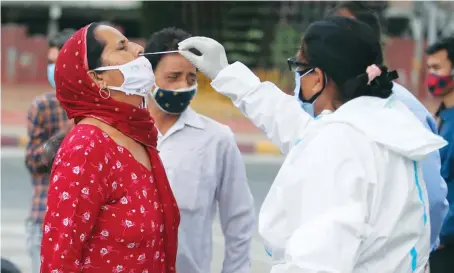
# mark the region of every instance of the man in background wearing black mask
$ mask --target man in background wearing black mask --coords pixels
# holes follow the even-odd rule
[[[152,65],[156,81],[156,85],[152,90],[148,103],[148,108],[158,129],[158,148],[181,214],[179,230],[177,262],[177,273],[211,273],[212,233],[212,225],[217,207],[218,208],[222,230],[225,238],[225,254],[222,273],[250,273],[250,247],[255,225],[254,203],[248,184],[243,160],[233,134],[229,128],[209,118],[196,113],[189,105],[197,90],[197,74],[196,67],[178,53],[166,53],[168,54],[145,55]],[[145,48],[145,52],[149,53],[178,50],[178,43],[191,36],[181,29],[167,28],[152,34]]]

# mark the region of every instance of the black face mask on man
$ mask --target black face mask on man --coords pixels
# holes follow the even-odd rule
[[[169,90],[161,88],[156,85],[154,91],[152,92],[152,96],[155,101],[157,105],[162,111],[166,113],[175,115],[180,114],[186,110],[197,91],[197,84],[196,84],[188,88],[184,88],[175,90]]]

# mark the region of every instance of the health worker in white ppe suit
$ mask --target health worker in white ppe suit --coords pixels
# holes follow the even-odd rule
[[[313,104],[317,120],[304,112],[293,97],[285,94],[270,82],[262,82],[245,66],[239,62],[228,64],[224,48],[217,41],[204,37],[193,37],[179,43],[179,49],[184,56],[212,79],[212,86],[219,92],[231,98],[234,104],[260,128],[287,156],[264,202],[259,215],[259,231],[273,257],[272,273],[350,273],[374,272],[395,273],[424,272],[430,252],[430,227],[426,189],[418,162],[431,152],[446,145],[445,141],[427,130],[406,107],[391,95],[392,81],[397,75],[373,64],[380,64],[383,58],[379,43],[370,27],[356,20],[342,17],[330,17],[312,24],[306,31],[295,63],[301,76],[301,98]],[[200,56],[190,53],[189,48],[195,48],[201,52]]]

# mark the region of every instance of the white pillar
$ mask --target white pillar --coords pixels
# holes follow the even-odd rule
[[[414,16],[414,17],[411,21],[412,31],[412,35],[415,42],[414,49],[414,53],[412,62],[411,81],[411,86],[415,92],[419,92],[420,75],[421,69],[423,64],[422,63],[424,51],[424,27],[422,18],[418,16]]]
[[[48,26],[48,37],[51,37],[57,34],[59,30],[59,20],[61,17],[62,12],[61,7],[58,3],[52,3],[49,8],[49,18],[50,18]]]
[[[438,9],[436,5],[437,4],[431,3],[429,2],[427,6],[428,6],[428,34],[427,41],[429,45],[435,43],[437,39],[438,30],[437,23],[438,19],[437,17]]]

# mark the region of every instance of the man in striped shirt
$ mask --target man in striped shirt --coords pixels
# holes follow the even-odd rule
[[[31,175],[33,190],[33,195],[31,214],[26,224],[27,234],[27,247],[32,260],[32,273],[39,273],[40,267],[40,252],[42,233],[42,225],[44,216],[46,211],[47,193],[49,183],[50,169],[52,162],[43,160],[44,146],[45,142],[54,135],[61,134],[65,134],[73,127],[73,122],[68,120],[65,112],[61,107],[56,97],[55,90],[36,97],[28,110],[27,119],[27,128],[29,141],[26,149],[25,164]],[[59,51],[67,40],[75,31],[67,29],[63,31],[49,40],[48,61],[48,79],[53,88],[55,88],[54,75],[54,67]]]

